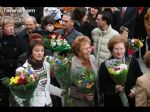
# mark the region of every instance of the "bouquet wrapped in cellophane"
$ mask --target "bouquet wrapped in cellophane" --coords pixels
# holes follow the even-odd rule
[[[75,72],[71,75],[72,77],[71,78],[73,83],[75,83],[75,86],[76,84],[85,95],[89,95],[94,96],[94,86],[96,74],[94,72],[90,72],[88,69],[84,68],[80,68],[80,71],[79,72]],[[94,100],[92,99],[88,101],[90,102],[89,103],[94,106]]]
[[[68,56],[68,57],[61,56],[59,55],[55,55],[54,57],[48,56],[45,57],[46,61],[50,63],[51,69],[53,72],[54,70],[55,76],[61,87],[62,88],[66,90],[64,100],[66,100],[62,103],[65,103],[62,105],[67,106],[72,106],[72,101],[70,95],[69,91],[68,93],[70,86],[70,82],[71,84],[70,79],[70,73],[71,61],[71,57],[73,56],[69,55]]]
[[[25,106],[29,106],[30,105],[29,103],[30,99],[33,95],[33,93],[36,87],[37,87],[38,79],[36,77],[35,73],[33,71],[31,66],[28,66],[28,68],[26,71],[25,69],[21,67],[17,69],[15,76],[10,78],[6,77],[2,78],[1,80],[4,85],[10,88],[11,93],[15,96],[21,99],[23,99],[24,103],[23,105]]]
[[[127,78],[128,68],[128,64],[124,63],[120,60],[116,59],[109,59],[111,60],[107,60],[105,63],[106,66],[111,78],[112,78],[115,83],[124,87],[125,85],[126,80]],[[127,107],[129,106],[127,97],[126,96],[124,89],[123,91],[122,91],[119,93],[123,106]]]

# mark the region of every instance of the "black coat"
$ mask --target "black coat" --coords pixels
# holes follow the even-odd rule
[[[135,35],[135,25],[134,27],[135,23],[135,19],[137,14],[137,10],[136,7],[127,7],[126,11],[125,11],[124,15],[121,19],[121,26],[124,26],[128,28],[129,30],[129,38],[133,38]],[[121,8],[120,6],[120,13],[122,9]]]
[[[101,65],[101,66],[99,70],[99,79],[100,89],[104,94],[104,106],[109,106],[109,107],[113,106],[114,107],[118,106],[122,106],[121,100],[118,93],[116,95],[115,90],[115,85],[116,85],[114,81],[111,78],[109,74],[105,65],[105,63],[104,61]],[[129,67],[129,70],[127,75],[127,79],[125,84],[125,88],[126,96],[128,96],[128,93],[129,95],[131,89],[132,89],[136,82],[136,79],[143,74],[140,68],[140,66],[137,60],[133,57],[131,60]],[[134,98],[132,99],[128,97],[129,105],[131,106],[135,106],[135,100]]]
[[[114,11],[112,14],[112,23],[111,21],[112,28],[119,32],[121,25],[121,17],[119,9],[118,11]]]
[[[18,41],[18,38],[19,37],[11,35],[13,36],[4,36],[0,37],[0,79],[4,77],[11,77],[15,75],[15,71],[17,67],[17,59],[21,53],[21,49],[20,45]],[[9,93],[9,89],[1,83],[1,80],[0,82],[0,106],[9,106],[8,97]]]
[[[140,13],[142,14],[137,13],[137,15],[135,19],[135,38],[139,37],[139,38],[143,37],[141,38],[146,39],[147,32],[146,31],[144,24],[144,17],[147,11],[147,7],[144,7],[142,12]]]
[[[92,23],[87,22],[78,24],[77,20],[74,25],[74,28],[78,31],[82,33],[83,35],[88,36],[91,41],[91,42],[93,46],[93,40],[91,36],[91,31],[92,33],[93,28],[91,24]]]

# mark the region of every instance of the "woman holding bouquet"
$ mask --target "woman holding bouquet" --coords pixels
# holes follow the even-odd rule
[[[73,106],[94,106],[89,103],[91,99],[92,101],[93,99],[94,88],[91,95],[86,95],[88,94],[84,93],[80,87],[76,82],[84,82],[84,80],[80,77],[83,77],[79,74],[82,74],[83,71],[82,70],[83,68],[87,70],[90,74],[93,79],[97,76],[97,66],[98,68],[95,57],[92,55],[91,54],[91,43],[90,39],[86,36],[78,36],[74,41],[72,45],[72,49],[74,53],[74,57],[73,55],[72,60],[71,71],[72,75],[74,84],[71,87],[71,95],[73,99]],[[86,79],[89,74],[85,74],[85,79]],[[77,80],[78,78],[77,77],[82,80]],[[94,84],[94,80],[93,81]]]
[[[109,59],[102,63],[100,68],[99,69],[99,83],[100,88],[104,94],[104,106],[109,107],[116,106],[135,106],[135,85],[137,78],[143,74],[141,70],[140,66],[137,60],[133,57],[130,58],[126,57],[125,56],[125,52],[128,46],[128,42],[124,40],[122,36],[121,35],[117,37],[113,37],[109,42],[108,45],[108,49],[111,51],[112,55]],[[125,76],[123,80],[122,78],[122,83],[117,83],[112,77],[113,72],[114,73],[116,76],[118,71],[119,73],[120,68],[114,67],[114,71],[112,72],[111,70],[111,73],[108,67],[107,68],[108,64],[107,62],[111,62],[110,65],[114,63],[114,65],[117,64],[112,61],[110,61],[114,59],[116,59],[120,61],[121,62],[120,66],[123,62],[123,65],[126,65],[126,71],[128,72],[123,72],[121,75]],[[127,97],[124,99],[127,99],[124,105],[124,100],[120,99],[122,98],[120,94],[121,92],[125,91],[125,94],[122,95]],[[121,80],[120,78],[119,80]]]
[[[17,59],[22,52],[21,47],[21,46],[18,40],[18,36],[15,35],[14,22],[11,17],[7,16],[2,16],[0,20],[0,79],[6,77],[10,77],[14,75],[15,74],[15,70],[17,67]],[[9,92],[10,94],[9,88],[8,88],[1,83],[1,80],[0,83],[0,107],[3,106],[8,107],[9,105]]]
[[[28,57],[27,61],[23,64],[23,66],[18,68],[16,71],[17,72],[22,72],[20,71],[24,70],[28,71],[28,66],[31,66],[31,68],[36,79],[38,79],[38,83],[36,88],[35,89],[33,93],[33,97],[30,99],[29,104],[28,106],[35,107],[40,106],[44,107],[45,106],[51,107],[53,105],[51,99],[50,94],[55,95],[60,97],[64,94],[64,90],[60,89],[59,88],[54,86],[51,84],[50,83],[50,67],[49,63],[44,60],[44,45],[42,41],[34,40],[30,43],[29,49],[27,53],[27,57]],[[15,96],[16,101],[18,102],[20,106],[26,106],[22,103],[23,99],[18,98],[20,97]]]

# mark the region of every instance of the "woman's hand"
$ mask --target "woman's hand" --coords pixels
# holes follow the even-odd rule
[[[88,101],[89,101],[93,100],[94,96],[91,94],[84,94],[84,98]]]
[[[116,85],[115,88],[116,93],[123,91],[123,87],[120,85]]]
[[[61,96],[64,96],[66,92],[67,92],[68,95],[72,94],[70,93],[71,91],[69,87],[67,91],[66,90],[63,89],[61,93]]]
[[[128,95],[130,98],[134,98],[135,96],[135,92],[132,88],[130,91],[130,94]]]

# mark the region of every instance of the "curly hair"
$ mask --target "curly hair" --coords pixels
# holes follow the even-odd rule
[[[125,39],[120,35],[119,36],[115,36],[109,40],[108,47],[109,51],[112,52],[115,44],[120,43],[124,43],[125,48],[127,49],[129,45],[128,41]]]
[[[150,68],[150,51],[147,51],[144,56],[144,62],[147,68]]]
[[[78,52],[80,51],[81,44],[82,45],[86,43],[89,43],[91,46],[91,42],[89,38],[90,37],[84,36],[77,36],[75,40],[73,41],[72,46],[72,50],[75,55],[78,56]]]

